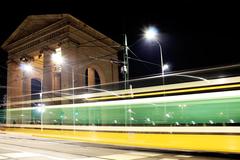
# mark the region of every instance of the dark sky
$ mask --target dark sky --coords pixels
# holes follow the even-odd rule
[[[139,58],[154,63],[160,63],[159,51],[157,46],[153,44],[148,44],[143,40],[141,40],[142,29],[147,26],[154,25],[159,29],[163,51],[164,61],[170,64],[173,71],[188,69],[204,68],[214,66],[219,66],[239,63],[240,58],[239,47],[239,10],[237,2],[233,3],[226,1],[225,2],[215,1],[207,2],[209,1],[179,0],[174,1],[172,0],[132,0],[126,1],[110,0],[112,1],[102,0],[88,1],[84,2],[81,0],[34,0],[30,1],[24,0],[19,1],[15,0],[9,0],[1,3],[0,14],[1,18],[0,33],[0,45],[6,39],[27,16],[32,14],[69,13],[106,35],[118,42],[122,44],[123,38],[123,33],[126,33],[128,37],[128,42],[130,46],[133,44],[132,49]],[[136,77],[157,73],[160,69],[156,67],[130,60],[130,77]],[[1,50],[0,56],[1,70],[0,79],[1,85],[5,85],[6,77],[3,67],[5,67],[6,56],[4,56],[4,51]],[[3,94],[3,89],[0,90]]]

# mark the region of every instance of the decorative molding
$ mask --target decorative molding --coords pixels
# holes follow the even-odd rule
[[[8,51],[9,58],[18,56],[20,57],[27,54],[38,51],[38,50],[42,51],[45,46],[61,46],[65,44],[70,44],[74,47],[81,47],[81,42],[80,44],[81,39],[85,39],[91,45],[98,47],[108,52],[116,52],[122,46],[116,42],[112,40],[108,37],[95,30],[79,20],[75,18],[70,15],[65,15],[62,19],[38,31],[11,44],[7,45],[4,49]],[[119,46],[119,48],[114,48]]]
[[[60,35],[61,35],[68,32],[68,27],[65,27],[61,29],[50,34],[48,34],[39,38],[29,42],[29,43],[22,44],[22,45],[11,49],[10,51],[9,49],[9,53],[13,54],[19,52],[30,48],[34,46],[36,46],[43,42],[45,42],[49,40],[51,40],[59,36]]]
[[[41,48],[39,52],[40,53],[46,54],[47,53],[54,52],[56,51],[48,46],[45,46]]]
[[[9,42],[4,44],[2,47],[10,53],[15,53],[19,51],[19,50],[23,50],[29,47],[34,45],[33,43],[37,44],[41,42],[41,38],[40,40],[39,37],[44,37],[50,33],[53,32],[49,38],[55,34],[56,30],[58,30],[62,28],[68,28],[69,26],[74,28],[78,31],[82,31],[83,32],[94,39],[99,39],[99,42],[103,43],[111,48],[111,46],[120,46],[118,47],[122,46],[116,42],[112,40],[108,37],[97,31],[79,20],[72,16],[67,14],[66,14],[62,16],[62,19],[60,19],[56,22],[46,27],[23,38],[11,43],[11,41],[9,38],[6,42],[9,40]],[[42,16],[41,15],[39,16],[31,16],[36,18],[34,19],[39,19],[37,18]],[[17,31],[20,29],[18,29],[13,33],[18,34]],[[68,31],[72,34],[73,32]],[[25,18],[25,21],[27,22]],[[7,44],[10,43],[12,44]]]
[[[12,58],[10,59],[8,59],[7,64],[15,63],[16,64],[20,64],[20,59],[18,58],[19,59],[15,58],[14,59]]]
[[[16,52],[10,52],[9,57],[12,57],[19,56],[26,53],[30,53],[34,51],[40,50],[41,48],[47,46],[45,45],[49,45],[49,46],[53,44],[55,44],[59,41],[67,37],[67,33],[63,33],[65,34],[59,34],[58,36],[54,37],[50,38],[52,39],[47,39],[43,38],[40,42],[39,44],[35,43],[31,46],[29,45],[26,47],[25,45],[24,50],[19,49],[19,51],[18,52],[14,51]]]
[[[53,31],[57,30],[63,26],[65,26],[69,23],[65,20],[67,19],[63,19],[61,20],[60,20],[42,29],[27,36],[12,43],[3,45],[2,47],[6,50],[8,50],[17,46],[28,42],[29,41],[31,41],[37,38],[45,35],[52,31]],[[14,32],[15,33],[17,30]]]

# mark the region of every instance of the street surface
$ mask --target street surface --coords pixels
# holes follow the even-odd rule
[[[4,132],[0,132],[0,160],[211,160],[220,160],[239,159],[237,155],[213,154],[199,153],[179,152],[156,150],[148,150],[129,148],[116,147],[107,145],[103,145],[91,144],[73,141],[42,138],[35,137],[28,135],[14,133]]]

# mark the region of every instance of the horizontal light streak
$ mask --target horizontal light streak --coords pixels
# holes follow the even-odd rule
[[[182,132],[187,133],[240,133],[240,128],[239,126],[235,127],[231,126],[218,127],[220,126],[213,127],[209,126],[201,127],[203,126],[197,127],[170,127],[151,127],[131,126],[83,126],[63,125],[43,125],[44,130],[45,129],[59,129],[70,130],[89,131],[100,131],[129,132],[160,132],[160,133],[164,132],[173,133],[171,132],[178,133]],[[6,124],[3,126],[8,127],[27,128],[41,128],[41,125],[15,124]]]
[[[219,86],[205,87],[199,88],[185,89],[169,91],[153,92],[149,93],[135,94],[134,97],[153,96],[160,95],[171,94],[178,93],[182,93],[198,91],[207,91],[217,89],[222,89],[233,88],[240,87],[240,84],[235,84],[233,85],[225,85]],[[102,100],[117,99],[118,97],[109,96],[109,97],[92,98],[87,99],[89,100]],[[126,96],[121,96],[121,98],[129,98],[133,96],[131,95],[124,95]]]
[[[83,96],[81,95],[68,96],[49,98],[45,98],[41,100],[33,100],[17,102],[10,102],[6,105],[12,106],[10,105],[15,105],[26,104],[46,102],[57,101],[72,100],[73,98],[76,99],[83,99],[91,101],[96,100],[105,100],[123,98],[128,98],[144,96],[160,95],[165,94],[188,92],[197,91],[202,91],[216,89],[222,89],[227,88],[240,87],[240,84],[236,85],[227,85],[229,83],[233,83],[240,82],[240,77],[232,77],[230,78],[224,78],[211,80],[205,81],[188,82],[177,84],[173,84],[161,86],[146,87],[133,89],[113,91],[109,92],[103,92],[91,94],[92,95],[87,98],[83,98]],[[183,88],[190,88],[193,87],[198,87],[200,88],[186,89],[181,90],[182,87]],[[218,85],[221,84],[227,84],[225,85],[219,86],[211,87],[211,85]],[[172,89],[180,89],[180,90],[169,91],[165,91],[165,90],[169,90]],[[153,93],[141,93],[143,92],[155,92]],[[208,87],[203,87],[205,86],[210,86]],[[156,92],[156,91],[160,91],[161,92]],[[120,95],[118,96],[115,95]]]
[[[56,108],[68,108],[87,107],[97,107],[116,106],[133,105],[140,104],[144,104],[169,103],[187,101],[191,101],[208,100],[219,99],[219,100],[231,98],[240,98],[240,90],[235,90],[237,91],[224,91],[220,92],[204,93],[193,94],[185,95],[167,96],[163,97],[143,98],[136,99],[120,100],[101,102],[92,102],[88,103],[72,104],[53,105],[44,107],[45,109]],[[37,107],[26,107],[24,108],[18,108],[8,109],[8,111],[12,111],[31,110]]]

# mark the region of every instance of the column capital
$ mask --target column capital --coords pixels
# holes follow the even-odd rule
[[[20,59],[14,58],[9,59],[7,60],[7,64],[11,64],[12,63],[16,64],[20,64]]]
[[[44,54],[44,55],[53,53],[54,51],[55,53],[55,50],[47,46],[43,47],[42,47],[39,52]]]

